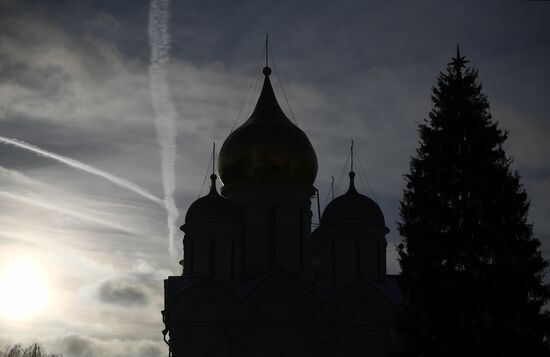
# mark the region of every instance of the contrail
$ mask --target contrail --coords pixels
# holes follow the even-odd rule
[[[167,81],[167,65],[169,61],[170,40],[169,35],[169,0],[151,0],[150,5],[148,30],[151,52],[151,63],[149,71],[152,102],[156,117],[155,121],[158,139],[161,150],[161,165],[164,190],[164,200],[167,213],[167,219],[169,235],[169,253],[174,255],[175,224],[179,214],[174,200],[175,182],[176,132],[176,109],[171,101]]]
[[[76,210],[62,207],[48,203],[42,200],[38,200],[33,198],[17,195],[4,191],[0,191],[0,197],[6,198],[45,209],[49,211],[54,211],[72,217],[90,222],[117,230],[127,234],[136,235],[141,234],[135,230],[101,218],[92,216],[92,215],[80,212]]]
[[[164,201],[137,185],[131,182],[113,175],[109,173],[78,161],[61,155],[50,152],[33,145],[17,139],[4,137],[0,136],[0,143],[3,143],[34,152],[40,156],[52,159],[65,164],[69,166],[95,175],[103,178],[114,184],[134,192],[154,202],[163,207],[165,206]]]

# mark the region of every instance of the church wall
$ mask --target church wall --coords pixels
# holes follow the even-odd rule
[[[184,226],[185,235],[184,240],[184,258],[183,262],[184,268],[183,275],[187,277],[214,276],[227,281],[239,279],[240,275],[240,230],[237,222],[217,221],[205,221]]]
[[[229,356],[250,357],[268,356],[277,357],[283,356],[292,357],[329,357],[386,356],[389,343],[389,326],[371,326],[363,324],[335,323],[281,323],[251,322],[242,324],[238,329],[235,324],[213,323],[195,323],[187,322],[184,328],[175,328],[171,330],[171,342],[173,355],[187,357],[202,356],[223,357]]]
[[[215,255],[215,265],[214,267],[215,275],[225,280],[231,280],[231,256],[232,252],[231,245],[232,237],[218,237],[215,241],[215,247],[214,245]]]
[[[179,333],[172,335],[172,330],[170,339],[172,347],[171,349],[174,356],[193,357],[202,357],[206,356],[217,357],[229,357],[231,350],[230,346],[231,340],[228,335],[227,324],[223,323],[195,323],[187,322],[184,328],[179,329]]]
[[[332,352],[333,356],[344,357],[379,357],[386,356],[386,352],[388,347],[387,328],[384,326],[376,327],[372,327],[359,324],[338,324],[333,327],[332,340]]]
[[[356,275],[355,268],[355,252],[354,241],[345,237],[336,237],[335,242],[335,255],[336,285],[339,285],[347,281],[351,278]]]
[[[174,356],[181,357],[209,355],[213,357],[224,356],[254,357],[263,356],[313,356],[317,357],[352,356],[381,356],[393,342],[391,334],[392,305],[378,290],[367,281],[359,279],[344,285],[324,300],[320,300],[294,275],[280,271],[276,271],[263,280],[245,295],[235,295],[228,286],[213,280],[199,281],[166,303],[167,326],[170,326],[170,340]],[[177,278],[172,282],[177,285]]]
[[[192,263],[193,265],[192,271],[194,276],[208,276],[210,273],[209,269],[210,265],[210,237],[203,235],[200,236],[196,235],[192,237],[193,251],[193,256],[194,258]]]
[[[378,255],[379,254],[377,240],[373,237],[369,236],[362,240],[362,245],[364,261],[363,274],[364,272],[365,276],[371,279],[378,279],[379,274],[379,261],[380,259]]]
[[[310,251],[306,241],[310,232],[311,220],[310,208],[311,206],[310,195],[313,190],[312,186],[263,183],[257,184],[230,186],[224,186],[221,191],[240,208],[242,215],[241,225],[244,230],[242,242],[243,246],[243,263],[244,267],[242,279],[246,280],[271,271],[280,268],[301,276],[307,280],[311,280]]]
[[[244,227],[244,265],[245,277],[253,277],[269,271],[270,269],[269,264],[270,260],[269,251],[269,208],[264,205],[251,205],[243,208],[245,226]]]
[[[387,242],[384,236],[380,239],[379,239],[377,244],[379,260],[378,261],[378,269],[379,275],[378,279],[382,280],[385,279],[386,275],[386,262],[387,246]]]
[[[312,352],[315,350],[315,332],[311,329],[311,325],[286,323],[284,324],[273,324],[259,323],[250,325],[246,341],[246,356],[261,356],[278,357],[282,356],[289,357],[304,357],[309,356],[314,357],[322,357],[322,355],[317,355]]]
[[[303,241],[301,241],[300,233],[301,227],[300,214],[300,210],[294,207],[283,206],[283,207],[276,207],[276,220],[275,224],[277,225],[275,234],[276,240],[276,267],[297,274],[300,272],[300,257],[303,253]]]
[[[367,327],[357,326],[354,325],[350,326],[337,326],[333,335],[333,350],[335,355],[341,357],[348,356],[352,357],[363,356],[367,357],[376,356],[384,356],[383,352],[387,349],[387,335],[382,331]]]
[[[186,234],[183,241],[183,250],[184,254],[183,265],[183,275],[188,276],[190,276],[193,272],[193,258],[194,248],[191,236],[188,234]]]
[[[319,274],[321,283],[326,287],[343,284],[359,275],[368,279],[383,280],[386,274],[386,246],[385,231],[362,226],[349,224],[349,226],[337,225],[318,228],[313,234],[315,244],[319,244]]]

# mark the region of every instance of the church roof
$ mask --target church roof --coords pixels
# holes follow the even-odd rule
[[[224,185],[247,182],[285,182],[312,185],[317,173],[317,158],[314,150],[306,134],[286,117],[279,105],[275,96],[269,77],[271,71],[269,67],[265,67],[263,71],[265,76],[262,90],[253,113],[247,121],[228,136],[221,149],[219,159],[219,170],[221,179]]]

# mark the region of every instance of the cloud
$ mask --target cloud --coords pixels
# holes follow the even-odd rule
[[[69,334],[52,342],[48,343],[52,347],[47,350],[57,353],[62,353],[64,357],[125,357],[129,356],[142,357],[159,357],[166,354],[166,347],[160,343],[147,340],[98,339],[76,334]]]
[[[106,179],[114,184],[132,191],[158,204],[163,205],[162,200],[133,183],[125,179],[114,176],[109,173],[68,157],[53,153],[20,140],[12,138],[8,138],[0,136],[0,143],[14,146],[18,148],[31,151],[41,156],[52,159],[65,164],[69,166]]]
[[[93,342],[91,340],[78,335],[70,335],[65,337],[59,342],[59,346],[61,350],[61,352],[69,356],[88,357],[94,357],[96,354],[94,350],[97,349],[93,346]]]
[[[126,307],[143,306],[149,304],[149,299],[143,288],[123,280],[107,280],[101,284],[98,290],[98,295],[100,300],[105,303]]]

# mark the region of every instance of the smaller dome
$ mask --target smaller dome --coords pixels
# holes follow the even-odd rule
[[[354,180],[355,174],[353,171],[349,173],[350,179],[350,185],[347,192],[331,201],[324,211],[321,220],[321,224],[337,224],[353,222],[364,224],[373,227],[385,227],[385,223],[383,213],[377,204],[371,199],[366,196],[359,193],[354,186]]]
[[[236,206],[229,200],[223,197],[217,192],[216,185],[217,176],[213,173],[210,177],[212,182],[210,192],[192,203],[187,212],[185,219],[185,224],[218,221],[225,221],[238,222],[238,215]]]

